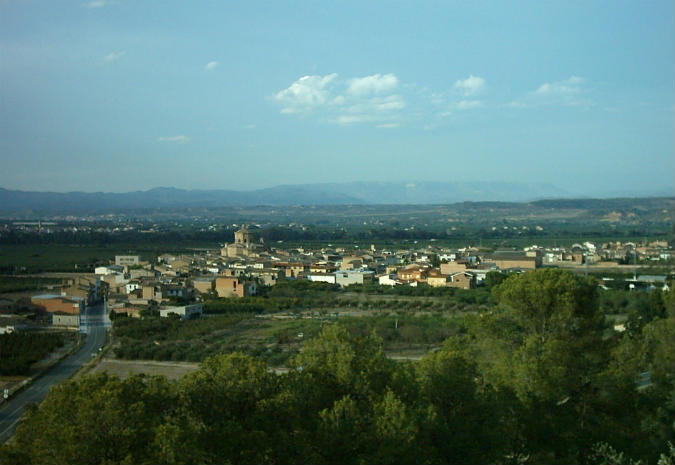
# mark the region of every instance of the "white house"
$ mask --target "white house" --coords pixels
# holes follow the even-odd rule
[[[123,274],[124,272],[124,268],[123,266],[115,265],[111,265],[107,266],[104,266],[96,267],[94,271],[96,275],[104,275],[119,274]]]
[[[336,283],[343,287],[348,286],[352,284],[363,284],[369,282],[373,282],[374,278],[374,271],[355,271],[343,270],[335,273]]]
[[[313,282],[324,282],[332,284],[336,284],[336,277],[334,273],[314,273],[316,274],[311,274],[307,275],[307,279]]]
[[[132,292],[137,289],[140,289],[141,287],[140,283],[136,281],[132,281],[127,283],[126,282],[125,289],[126,294],[130,294]]]
[[[160,317],[167,317],[171,314],[177,314],[182,320],[187,319],[195,315],[202,315],[202,304],[194,304],[178,307],[159,308]]]
[[[384,285],[393,286],[402,284],[398,279],[396,275],[397,274],[390,274],[386,275],[386,274],[378,277],[378,284],[380,285]]]

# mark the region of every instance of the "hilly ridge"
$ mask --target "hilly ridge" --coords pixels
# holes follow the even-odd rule
[[[39,212],[80,213],[174,207],[200,207],[251,206],[262,205],[279,206],[302,205],[420,204],[443,204],[467,201],[488,201],[492,200],[521,202],[550,198],[570,197],[569,193],[549,184],[492,182],[464,183],[421,182],[417,183],[373,182],[353,182],[349,183],[339,183],[284,185],[255,190],[243,191],[224,189],[202,190],[187,190],[170,187],[161,187],[148,190],[122,193],[89,192],[41,192],[0,189],[0,213],[10,213],[31,211]]]

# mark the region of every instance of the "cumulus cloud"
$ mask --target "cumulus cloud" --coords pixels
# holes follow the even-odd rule
[[[121,58],[126,54],[126,51],[115,51],[117,52],[112,52],[105,56],[103,60],[106,63],[111,63],[117,61]]]
[[[485,79],[476,76],[470,75],[469,77],[463,80],[457,80],[454,85],[454,89],[462,94],[466,96],[474,95],[482,91],[485,86]]]
[[[373,123],[377,125],[398,125],[402,110],[406,107],[405,99],[400,95],[393,93],[398,85],[398,78],[393,74],[381,74],[345,79],[338,79],[338,75],[334,73],[323,76],[304,76],[273,96],[274,100],[281,104],[281,113],[287,114],[316,112],[325,121],[342,125],[348,125],[362,123]]]
[[[325,76],[314,75],[301,77],[287,88],[277,93],[273,98],[278,102],[282,104],[282,113],[297,113],[309,110],[327,103],[330,99],[330,94],[327,87],[337,76],[336,72]]]
[[[187,136],[183,135],[178,135],[174,136],[166,136],[158,137],[156,142],[174,143],[183,144],[189,142],[190,139]]]
[[[206,64],[204,69],[207,71],[211,71],[216,69],[220,64],[218,61],[211,61]]]
[[[354,95],[379,94],[393,91],[398,85],[398,78],[392,73],[383,75],[378,74],[357,78],[353,78],[348,81],[347,93]]]

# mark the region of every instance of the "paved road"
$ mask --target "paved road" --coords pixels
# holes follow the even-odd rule
[[[25,403],[39,403],[44,399],[50,387],[66,380],[71,376],[97,353],[99,348],[103,347],[110,324],[105,305],[101,304],[97,306],[87,307],[81,319],[80,332],[87,334],[85,342],[78,351],[51,369],[27,388],[15,396],[0,409],[0,443],[6,442],[13,434],[20,419],[24,412]]]

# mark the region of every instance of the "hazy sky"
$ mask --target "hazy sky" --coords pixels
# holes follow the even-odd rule
[[[223,2],[125,0],[63,1],[0,1],[0,187],[30,190],[125,191],[158,187],[251,189],[282,184],[354,181],[491,181],[544,182],[575,192],[675,192],[675,45],[673,1],[535,1],[435,2],[315,1]]]

